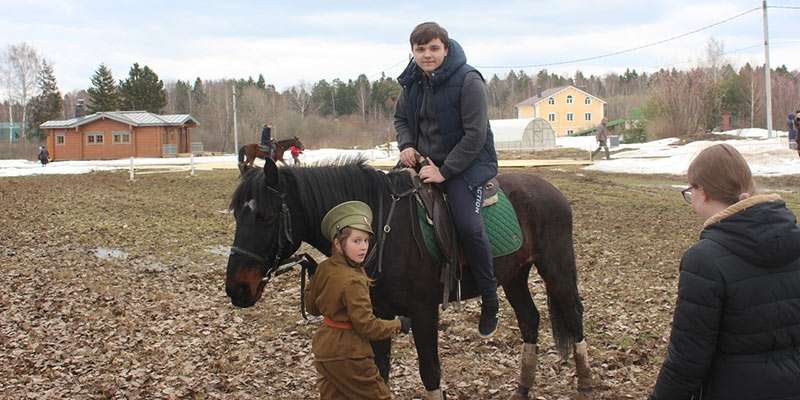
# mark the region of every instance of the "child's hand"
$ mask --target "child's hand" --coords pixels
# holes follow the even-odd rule
[[[403,316],[399,316],[398,319],[399,319],[401,323],[400,332],[406,334],[408,334],[411,330],[411,319],[407,317]]]

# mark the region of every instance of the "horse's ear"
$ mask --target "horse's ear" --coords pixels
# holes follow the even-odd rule
[[[279,190],[279,185],[278,168],[273,159],[267,158],[264,165],[263,169],[263,173],[265,178],[265,185],[274,189]]]

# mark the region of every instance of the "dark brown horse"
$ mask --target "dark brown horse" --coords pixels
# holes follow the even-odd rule
[[[320,222],[326,212],[339,203],[349,200],[358,200],[368,203],[375,213],[374,232],[383,232],[385,224],[391,228],[384,242],[382,265],[375,259],[365,267],[375,281],[371,294],[375,315],[389,320],[399,314],[412,318],[412,331],[417,351],[420,375],[429,399],[441,399],[441,375],[438,351],[438,319],[443,287],[439,280],[441,267],[417,241],[421,234],[413,216],[415,203],[411,196],[398,197],[411,186],[410,173],[406,170],[384,173],[365,165],[363,161],[340,166],[280,168],[268,159],[263,170],[255,169],[248,171],[235,191],[230,206],[236,220],[235,236],[226,271],[226,292],[235,307],[251,307],[258,301],[275,269],[305,241],[329,256],[331,245],[320,233]],[[568,202],[561,192],[543,179],[529,174],[500,174],[499,181],[518,214],[524,237],[522,248],[515,253],[493,260],[497,278],[514,310],[523,341],[518,387],[510,399],[519,400],[533,398],[536,364],[536,349],[540,317],[529,290],[528,278],[533,264],[544,281],[555,343],[562,356],[566,357],[574,351],[580,398],[589,398],[593,390],[583,329],[583,307],[578,293],[572,235],[572,213]],[[372,342],[378,368],[385,380],[389,377],[391,340]],[[478,295],[471,274],[465,272],[462,287],[463,298],[472,298]],[[390,208],[395,208],[390,219]]]
[[[256,143],[242,145],[238,152],[238,163],[240,171],[243,174],[249,169],[253,167],[254,162],[256,158],[267,159],[267,153],[261,150],[260,144]],[[285,165],[287,165],[283,158],[284,152],[288,150],[293,145],[297,147],[301,150],[305,150],[303,143],[295,136],[291,138],[275,141],[273,144],[274,147],[272,155],[272,160],[276,163],[280,161]]]

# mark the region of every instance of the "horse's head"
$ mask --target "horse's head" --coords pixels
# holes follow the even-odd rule
[[[292,242],[290,225],[291,221],[285,196],[281,189],[277,167],[273,161],[267,159],[263,170],[253,169],[246,174],[234,193],[230,206],[236,221],[235,237],[228,260],[226,275],[226,293],[230,297],[232,304],[238,307],[250,307],[260,299],[267,281],[278,265],[280,260],[293,252],[295,247]]]

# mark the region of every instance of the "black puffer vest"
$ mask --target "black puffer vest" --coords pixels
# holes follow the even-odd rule
[[[440,134],[438,138],[444,147],[452,150],[465,135],[461,120],[461,92],[467,73],[474,71],[480,75],[476,69],[466,63],[466,57],[464,51],[456,41],[451,39],[448,48],[448,55],[441,67],[431,74],[430,83],[433,87],[438,127]],[[406,111],[410,131],[414,133],[416,148],[419,134],[419,116],[423,95],[423,76],[421,70],[412,59],[404,71],[398,78],[398,82],[403,86]],[[487,137],[483,148],[477,157],[462,174],[466,182],[473,188],[484,184],[490,179],[497,175],[497,159],[492,131],[487,123]],[[433,160],[440,167],[444,160]]]

